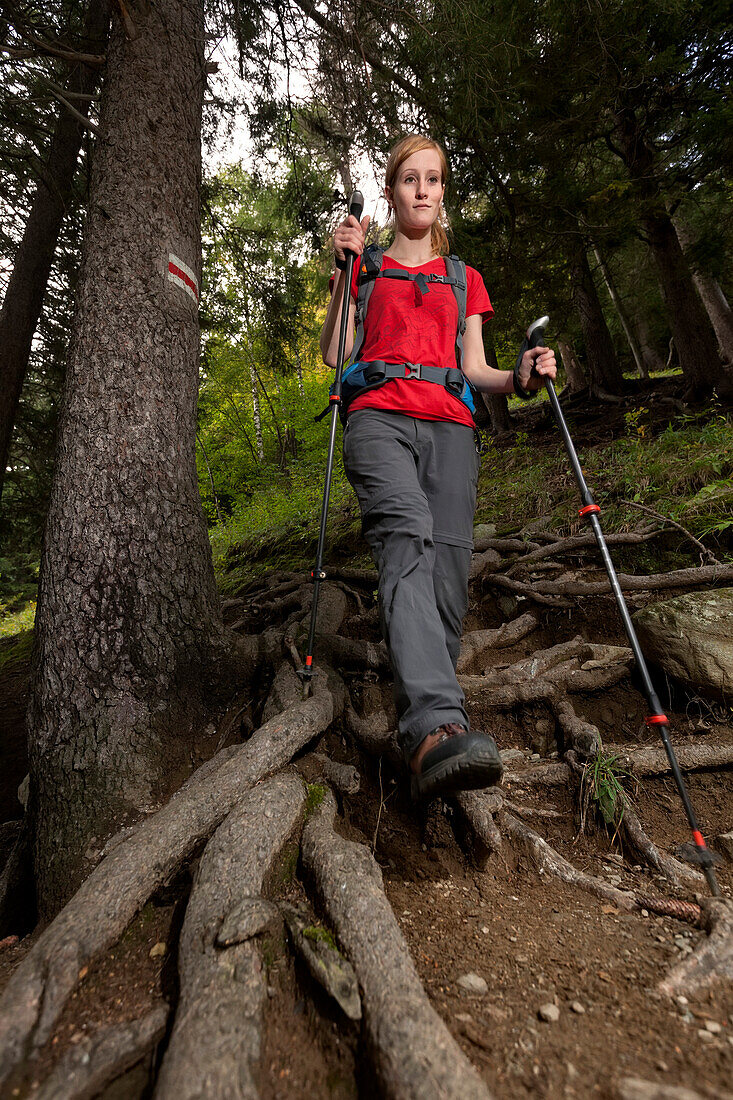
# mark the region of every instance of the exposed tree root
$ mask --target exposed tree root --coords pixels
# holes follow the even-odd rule
[[[713,1095],[707,1090],[703,1093],[686,1087],[669,1085],[663,1083],[646,1081],[638,1078],[627,1077],[617,1081],[613,1095],[615,1100],[712,1100]],[[714,1100],[733,1100],[730,1094],[723,1094],[717,1091],[714,1095]]]
[[[12,976],[0,1001],[0,1084],[14,1067],[32,1055],[48,1038],[67,999],[79,980],[79,972],[95,955],[115,941],[158,885],[165,881],[223,819],[250,786],[285,765],[296,752],[329,726],[334,712],[333,698],[322,675],[315,679],[313,697],[264,724],[243,747],[224,750],[196,772],[160,811],[141,822],[125,840],[113,847],[39,939]]]
[[[455,798],[461,814],[468,824],[474,835],[483,845],[487,857],[502,850],[502,839],[500,830],[493,816],[502,808],[504,801],[501,792],[495,789],[459,792]]]
[[[558,853],[541,837],[512,814],[504,812],[503,820],[504,827],[513,840],[517,841],[528,855],[539,874],[546,874],[554,876],[567,883],[578,887],[596,896],[612,902],[622,910],[631,911],[637,908],[634,896],[612,886],[601,879],[578,870]]]
[[[354,794],[359,791],[361,782],[358,770],[352,765],[340,763],[319,752],[311,752],[299,762],[299,769],[309,782],[320,775],[342,794]]]
[[[465,672],[471,664],[480,660],[486,652],[511,646],[525,637],[538,627],[539,621],[535,614],[528,612],[509,622],[505,623],[499,628],[490,630],[477,630],[463,636],[457,670],[459,674]]]
[[[244,898],[258,898],[284,844],[298,823],[305,800],[305,788],[298,774],[287,770],[254,787],[235,807],[212,836],[200,860],[181,933],[179,947],[180,996],[170,1041],[159,1073],[155,1095],[158,1100],[192,1100],[205,1096],[210,1100],[232,1097],[234,1081],[237,1096],[256,1098],[262,1010],[268,994],[258,946],[252,939],[223,948],[216,944],[222,914],[229,914]]]
[[[531,583],[518,581],[501,573],[490,573],[482,575],[485,583],[523,595],[538,602],[546,602],[548,598],[556,598],[584,596],[597,596],[611,593],[609,580],[589,581],[578,580],[575,575],[555,580],[541,580]],[[668,573],[643,576],[618,574],[618,580],[623,592],[656,591],[678,588],[690,588],[702,585],[727,583],[733,579],[733,565],[708,565],[672,571]]]
[[[307,872],[313,880],[326,911],[358,975],[363,992],[365,1026],[372,1055],[384,1095],[399,1100],[487,1100],[488,1090],[431,1006],[384,892],[381,872],[367,848],[341,838],[334,830],[335,800],[329,792],[318,811],[305,824],[302,843],[302,858]]]
[[[360,718],[351,707],[347,707],[345,715],[346,727],[358,743],[370,754],[376,756],[384,756],[398,767],[404,767],[404,759],[396,738],[396,732],[387,714],[383,711],[376,712],[367,718]]]
[[[700,769],[727,767],[733,763],[733,744],[716,744],[702,743],[698,742],[675,743],[674,748],[680,767],[688,771]],[[625,745],[607,743],[606,749],[627,761],[629,769],[635,776],[662,775],[671,770],[665,748],[649,747],[630,748]]]
[[[700,871],[679,861],[673,857],[662,853],[645,832],[635,811],[626,798],[619,827],[624,838],[638,858],[663,875],[674,885],[678,886],[683,881],[699,884],[705,881],[704,876]]]
[[[730,982],[733,978],[733,904],[730,900],[718,898],[707,898],[702,903],[704,925],[708,933],[707,939],[703,940],[689,957],[675,967],[658,987],[660,991],[667,996],[688,995],[696,993],[721,980]]]
[[[164,1037],[169,1007],[160,1005],[140,1019],[99,1029],[94,1033],[86,1035],[61,1058],[50,1075],[33,1094],[35,1100],[90,1100],[97,1095],[110,1083],[138,1062]]]

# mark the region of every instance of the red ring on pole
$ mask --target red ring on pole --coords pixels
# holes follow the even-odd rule
[[[692,834],[694,839],[697,846],[703,849],[707,847],[703,836],[699,830],[693,830]]]
[[[311,655],[307,655],[305,660],[305,664],[306,668],[309,668],[312,664],[313,659]]]
[[[335,403],[341,403],[342,399],[340,395],[330,395],[329,397],[329,401]]]
[[[578,513],[580,517],[584,517],[591,514],[600,514],[601,510],[597,504],[593,503],[585,506],[580,509]]]
[[[645,718],[645,722],[648,726],[659,725],[668,725],[669,721],[666,715],[662,714],[652,715]]]

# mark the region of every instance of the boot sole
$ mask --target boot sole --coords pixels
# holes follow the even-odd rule
[[[493,743],[473,748],[440,761],[420,775],[411,775],[411,791],[413,799],[417,799],[467,790],[481,789],[495,785],[500,781],[503,774],[503,767],[498,750]]]

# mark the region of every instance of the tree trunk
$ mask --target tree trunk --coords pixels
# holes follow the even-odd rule
[[[648,321],[642,309],[634,313],[634,324],[638,335],[639,343],[644,363],[648,374],[654,371],[663,371],[665,367],[665,361],[654,345]]]
[[[257,380],[252,355],[250,349],[249,363],[250,387],[253,404],[253,419],[254,423],[257,453],[258,458],[261,464],[264,459],[264,452],[260,404]]]
[[[483,401],[489,413],[491,424],[491,430],[494,435],[500,436],[514,430],[508,407],[507,397],[503,394],[482,394]],[[484,339],[486,361],[493,369],[500,370],[493,339],[489,334],[485,334]]]
[[[627,109],[617,113],[618,132],[623,156],[635,190],[641,202],[642,209],[640,221],[645,231],[658,270],[664,302],[683,373],[690,389],[690,395],[697,399],[706,397],[717,387],[726,390],[729,384],[717,352],[715,336],[693,284],[691,275],[672,221],[667,211],[657,178],[653,152],[645,140],[634,111]]]
[[[199,336],[197,301],[201,262],[199,210],[201,109],[205,78],[202,0],[164,0],[130,8],[139,35],[131,41],[115,8],[101,112],[101,137],[95,153],[76,314],[73,326],[54,480],[42,555],[29,721],[30,809],[35,829],[34,861],[41,917],[48,917],[73,893],[90,869],[106,835],[159,804],[191,769],[204,710],[205,669],[221,649],[221,615],[194,462]]]
[[[594,244],[593,248],[596,259],[610,297],[616,310],[630,349],[638,372],[641,378],[648,379],[648,374],[639,345],[620,296],[617,290],[610,271],[598,246]]]
[[[558,346],[570,393],[576,393],[587,388],[588,384],[582,367],[572,346],[565,341],[558,339]]]
[[[716,335],[723,357],[728,363],[733,364],[733,312],[717,280],[709,273],[693,267],[693,282],[702,300]],[[694,244],[692,235],[686,223],[678,216],[672,220],[683,251],[686,255]]]
[[[0,497],[2,492],[13,428],[34,334],[36,329],[63,219],[72,199],[71,193],[85,127],[61,104],[59,114],[42,177],[38,183],[0,313]],[[80,50],[103,54],[109,23],[108,0],[90,0]],[[91,95],[97,86],[100,74],[99,67],[75,63],[66,85],[70,92]],[[83,114],[88,114],[89,100],[74,99],[76,110]]]
[[[578,239],[570,260],[573,301],[578,312],[584,337],[587,365],[593,387],[616,395],[623,391],[623,378],[593,279],[584,242]]]

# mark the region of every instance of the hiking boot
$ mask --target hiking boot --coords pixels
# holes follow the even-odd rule
[[[498,748],[493,738],[487,734],[476,731],[469,732],[462,726],[456,723],[448,723],[438,728],[426,737],[411,760],[411,791],[414,799],[432,797],[462,790],[480,789],[491,786],[499,782],[503,773],[503,768]]]

